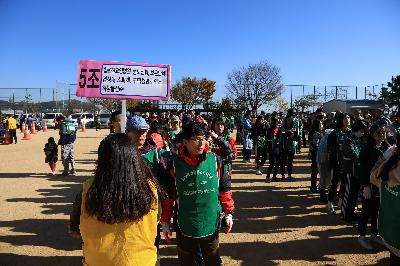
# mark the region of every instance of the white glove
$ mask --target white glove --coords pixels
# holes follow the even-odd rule
[[[215,132],[210,130],[209,132],[211,137],[214,139],[218,138],[218,136]]]
[[[233,218],[232,214],[228,214],[224,216],[225,223],[227,228],[225,233],[227,234],[231,231],[233,224]]]
[[[394,145],[389,147],[388,148],[385,152],[384,151],[383,158],[385,160],[386,160],[392,156],[395,151],[397,147],[398,146]]]
[[[364,199],[370,199],[371,197],[371,190],[370,186],[364,186],[363,189],[363,195]]]
[[[170,222],[161,222],[162,230],[164,237],[167,242],[169,242],[172,236],[172,223]]]

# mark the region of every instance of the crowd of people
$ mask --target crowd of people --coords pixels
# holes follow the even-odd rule
[[[236,117],[227,117],[222,113],[214,116],[201,114],[197,112],[165,112],[128,117],[125,133],[121,131],[122,114],[118,110],[111,115],[110,135],[103,140],[98,149],[98,159],[95,175],[84,183],[82,191],[76,197],[70,223],[71,234],[83,239],[83,262],[89,265],[154,265],[160,263],[158,253],[161,234],[168,243],[171,239],[172,231],[176,232],[178,258],[181,265],[220,265],[219,244],[219,231],[228,233],[232,230],[235,206],[231,191],[232,163],[238,156],[236,142],[241,144],[244,163],[248,164],[254,155],[254,170],[256,175],[265,174],[265,181],[294,181],[293,164],[296,153],[302,153],[302,148],[309,147],[310,169],[310,193],[318,193],[320,200],[326,204],[329,213],[335,213],[336,201],[342,219],[349,224],[358,224],[360,246],[372,250],[372,241],[386,245],[390,251],[392,265],[399,265],[400,245],[400,174],[399,153],[396,144],[400,136],[400,113],[388,118],[384,116],[382,110],[377,110],[374,116],[357,110],[352,114],[338,112],[326,115],[320,108],[311,114],[297,113],[289,109],[285,114],[276,112],[254,115],[251,110]],[[370,235],[367,239],[367,225],[370,220]],[[361,213],[357,207],[360,201],[362,206]],[[263,168],[268,160],[268,167]]]
[[[399,253],[400,243],[400,170],[399,157],[400,153],[397,149],[397,144],[400,140],[400,113],[395,113],[389,118],[385,116],[382,109],[377,109],[373,117],[367,112],[363,118],[360,110],[355,110],[353,114],[348,114],[337,111],[334,115],[327,116],[320,110],[311,116],[312,124],[309,132],[311,161],[311,192],[317,192],[316,182],[318,172],[321,176],[318,188],[321,201],[327,204],[328,213],[336,213],[334,205],[336,196],[341,219],[348,224],[357,224],[359,235],[358,241],[361,246],[369,251],[374,249],[373,242],[386,246],[390,249],[391,265],[400,265]],[[367,225],[370,220],[370,238],[367,238]],[[360,202],[362,207],[358,208]],[[340,187],[337,193],[339,183]]]
[[[24,115],[24,114],[19,117],[16,115],[6,114],[1,116],[0,129],[0,143],[4,142],[7,136],[11,144],[17,144],[18,140],[17,133],[17,129],[23,130],[22,127],[26,124],[29,131],[33,131],[32,130],[33,125],[37,131],[42,130],[42,118],[38,115]]]
[[[116,111],[111,116],[111,134],[102,141],[98,150],[98,159],[95,176],[85,182],[82,191],[77,196],[71,216],[71,234],[82,237],[83,245],[84,263],[91,265],[155,265],[158,260],[157,253],[162,233],[166,241],[170,243],[172,232],[176,231],[178,257],[181,265],[221,265],[219,252],[219,230],[229,233],[233,224],[234,203],[231,190],[232,160],[236,159],[237,153],[234,139],[231,135],[225,119],[216,117],[207,123],[203,116],[195,113],[191,114],[178,113],[165,117],[153,115],[146,120],[143,116],[133,116],[128,118],[125,132],[121,132],[122,113]]]

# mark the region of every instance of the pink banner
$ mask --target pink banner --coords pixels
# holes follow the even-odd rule
[[[170,65],[160,64],[153,64],[126,62],[82,60],[80,60],[79,64],[76,95],[83,97],[102,98],[125,99],[158,100],[169,100],[170,94],[170,85],[171,69]]]

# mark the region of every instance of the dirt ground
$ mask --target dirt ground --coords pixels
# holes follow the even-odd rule
[[[234,171],[232,183],[236,208],[233,229],[229,235],[220,234],[221,250],[224,265],[388,265],[388,253],[383,247],[378,247],[373,251],[362,250],[357,243],[357,228],[342,223],[337,216],[326,214],[325,206],[318,201],[318,196],[309,193],[310,164],[305,153],[296,156],[294,171],[295,182],[264,183],[265,176],[255,176],[254,165],[243,163],[240,158],[234,165]],[[53,136],[58,140],[57,132],[50,128],[50,132],[33,135],[30,141],[21,141],[16,145],[0,146],[0,265],[80,265],[81,245],[79,240],[69,237],[68,232],[68,219],[74,197],[81,187],[82,182],[93,173],[98,144],[109,131],[105,130],[98,132],[92,129],[85,133],[79,132],[75,148],[77,168],[77,176],[62,177],[58,176],[46,176],[49,171],[48,165],[44,163],[43,147],[48,137]],[[161,248],[161,265],[178,265],[176,249],[173,244]],[[61,161],[57,169],[61,174]]]

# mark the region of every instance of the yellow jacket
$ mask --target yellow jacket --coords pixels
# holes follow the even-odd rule
[[[158,204],[156,201],[153,207],[140,221],[136,222],[113,224],[107,224],[98,220],[92,216],[88,216],[85,210],[85,204],[86,194],[94,179],[90,177],[83,185],[80,226],[80,230],[83,241],[83,264],[93,266],[114,266],[112,265],[125,266],[137,265],[144,266],[155,266],[158,253],[154,244],[157,233],[157,220]],[[157,198],[157,193],[153,185],[152,188]]]
[[[16,119],[13,118],[13,117],[9,117],[11,118],[6,119],[6,121],[8,125],[8,129],[17,129],[16,123]]]

